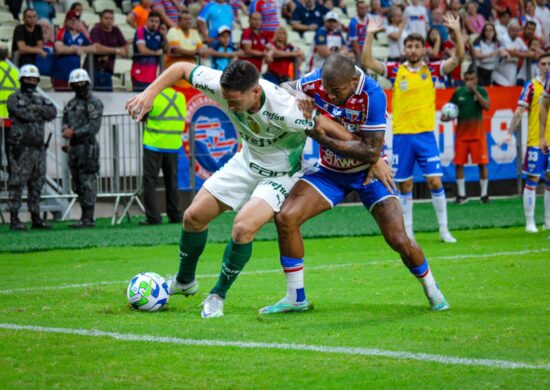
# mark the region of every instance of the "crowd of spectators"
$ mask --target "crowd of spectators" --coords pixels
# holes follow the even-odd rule
[[[179,61],[206,63],[221,71],[235,58],[250,60],[271,82],[279,83],[319,66],[330,53],[340,52],[353,58],[359,63],[368,23],[374,18],[381,18],[386,30],[378,36],[378,44],[386,49],[377,53],[385,59],[398,60],[403,56],[403,40],[410,33],[420,33],[426,40],[426,59],[431,61],[442,60],[451,56],[455,49],[456,36],[443,25],[444,14],[450,13],[460,18],[469,63],[476,70],[481,85],[514,86],[536,76],[536,64],[539,57],[550,45],[550,10],[545,0],[360,0],[354,3],[335,0],[228,0],[201,0],[192,2],[177,0],[141,0],[133,4],[124,24],[136,30],[133,36],[125,35],[115,23],[115,9],[104,9],[97,16],[97,23],[90,27],[82,20],[83,4],[78,2],[55,4],[55,0],[32,0],[31,7],[19,12],[16,5],[9,7],[15,18],[23,20],[13,31],[12,56],[19,66],[32,63],[38,66],[42,75],[50,76],[55,89],[67,89],[68,75],[72,70],[82,66],[92,71],[95,90],[111,91],[116,58],[131,58],[131,79],[134,90],[141,90],[154,80],[162,68]],[[463,86],[461,70],[457,69],[447,80],[446,86]],[[65,12],[63,25],[53,25],[55,12]]]

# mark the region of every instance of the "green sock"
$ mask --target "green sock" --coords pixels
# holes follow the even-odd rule
[[[223,258],[222,269],[217,284],[211,291],[212,294],[216,294],[225,299],[225,296],[232,284],[236,279],[238,275],[250,258],[252,253],[252,242],[244,244],[237,244],[231,239],[226,247]]]
[[[180,248],[179,253],[180,264],[178,273],[175,279],[180,283],[187,284],[194,280],[198,260],[204,249],[206,244],[208,234],[208,230],[201,232],[189,232],[182,230],[179,247]]]

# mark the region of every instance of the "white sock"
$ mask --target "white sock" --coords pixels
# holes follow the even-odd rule
[[[281,256],[281,264],[285,273],[287,284],[287,289],[286,298],[293,303],[298,302],[302,302],[306,299],[304,285],[304,260],[283,256]]]
[[[550,182],[547,182],[545,188],[544,202],[545,208],[545,224],[547,228],[550,228]]]
[[[481,194],[482,198],[483,196],[487,196],[488,192],[488,183],[489,183],[488,179],[480,179]]]
[[[527,225],[534,225],[535,223],[534,214],[535,216],[536,194],[536,184],[528,181],[524,188],[523,196],[523,200],[524,212]],[[535,184],[535,186],[532,185]]]
[[[422,287],[426,296],[431,303],[440,303],[443,299],[443,295],[439,289],[431,271],[426,261],[422,266],[417,267],[410,269],[411,273],[416,276],[417,280],[421,283]]]
[[[407,193],[399,193],[399,199],[400,203],[403,214],[404,223],[407,234],[410,238],[413,234],[413,203],[412,192]]]
[[[464,178],[460,179],[456,178],[458,196],[463,197],[467,196],[466,195],[465,186],[465,180]]]
[[[447,232],[448,230],[447,212],[445,192],[442,186],[440,189],[431,191],[432,195],[432,203],[434,207],[436,214],[439,226],[439,232]]]

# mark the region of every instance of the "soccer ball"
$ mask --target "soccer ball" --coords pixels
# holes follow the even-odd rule
[[[455,104],[451,103],[447,103],[442,107],[441,112],[441,120],[446,121],[450,121],[456,119],[459,113],[458,108]]]
[[[156,311],[162,308],[168,303],[169,297],[168,287],[164,278],[157,274],[152,272],[144,272],[133,277],[128,286],[127,291],[127,299],[131,306],[139,310],[146,311]]]

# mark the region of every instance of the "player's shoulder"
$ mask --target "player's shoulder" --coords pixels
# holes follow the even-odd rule
[[[317,68],[308,73],[301,78],[299,80],[299,84],[303,85],[315,83],[321,81],[322,74],[322,70],[321,68]]]
[[[285,110],[288,104],[293,104],[295,99],[287,90],[269,81],[260,78],[260,85],[265,95],[266,103],[266,107],[273,111],[278,111],[278,109]]]

